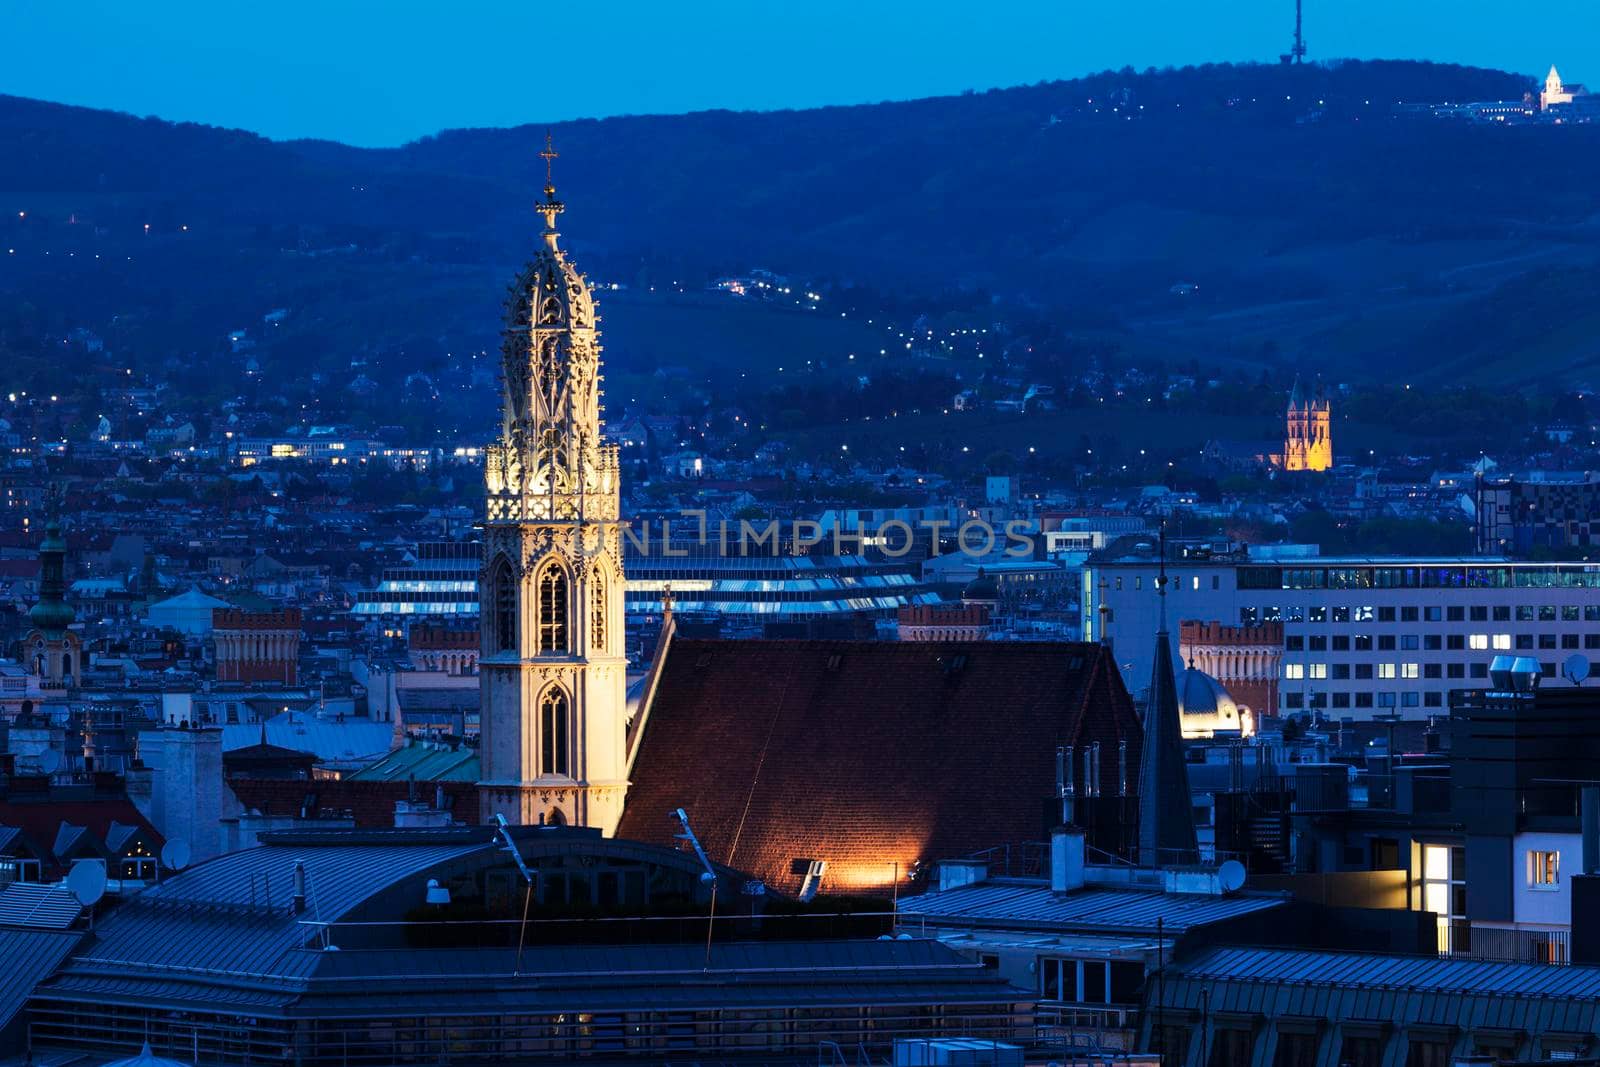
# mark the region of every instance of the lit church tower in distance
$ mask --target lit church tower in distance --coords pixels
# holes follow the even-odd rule
[[[1315,395],[1308,399],[1304,396],[1297,376],[1290,397],[1287,411],[1285,444],[1281,467],[1287,471],[1327,471],[1334,465],[1331,441],[1331,405],[1319,382]]]
[[[485,450],[486,512],[483,566],[480,574],[482,815],[524,824],[548,822],[599,827],[610,835],[620,818],[626,787],[625,743],[626,717],[622,560],[618,452],[602,435],[598,318],[588,285],[558,246],[557,217],[562,211],[548,169],[556,154],[547,144],[543,243],[511,288],[503,334],[504,403],[499,439]]]

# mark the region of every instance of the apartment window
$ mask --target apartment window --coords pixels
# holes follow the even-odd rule
[[[1373,648],[1373,639],[1371,635],[1357,634],[1353,639],[1355,651],[1371,651]]]
[[[1465,608],[1458,606],[1451,606],[1446,609],[1446,615],[1447,621],[1456,622],[1465,621]],[[1484,610],[1480,608],[1474,610],[1479,611]]]
[[[1465,665],[1458,663],[1451,663],[1446,665],[1446,677],[1449,679],[1464,679],[1465,675]]]
[[[1540,634],[1538,637],[1538,648],[1542,650],[1551,650],[1557,647],[1557,634]]]
[[[1296,663],[1291,663],[1283,665],[1283,678],[1290,680],[1300,680],[1305,678],[1305,665]]]
[[[1137,591],[1142,589],[1142,576],[1135,576],[1134,581],[1134,589]]]
[[[1493,607],[1493,621],[1499,622],[1504,621],[1511,621],[1511,606],[1503,605]]]
[[[1400,693],[1402,707],[1415,707],[1419,706],[1419,702],[1420,694],[1410,691]]]
[[[1563,634],[1561,637],[1561,647],[1564,649],[1575,649],[1579,648],[1579,635],[1575,634]]]
[[[1579,620],[1579,609],[1577,605],[1565,605],[1561,607],[1561,621],[1574,622]]]
[[[1307,621],[1315,623],[1325,623],[1327,620],[1327,608],[1320,606],[1307,607]]]
[[[1380,635],[1378,638],[1378,649],[1381,651],[1393,651],[1396,647],[1396,639],[1394,635]]]
[[[1291,652],[1304,651],[1304,640],[1303,636],[1297,635],[1290,635],[1285,637],[1285,650]]]
[[[1298,692],[1291,692],[1284,695],[1284,706],[1288,709],[1301,709],[1303,706],[1303,694]]]
[[[1489,610],[1487,606],[1473,606],[1470,610],[1470,620],[1476,622],[1487,621],[1489,616]],[[1505,609],[1497,608],[1497,612]]]
[[[1420,644],[1418,635],[1402,635],[1400,639],[1400,646],[1401,650],[1412,651],[1417,650]]]
[[[1396,676],[1396,669],[1397,665],[1392,663],[1381,663],[1377,665],[1377,677],[1380,679],[1394,679]]]
[[[1512,646],[1512,636],[1508,633],[1496,633],[1492,639],[1492,645],[1495,650],[1510,650]]]
[[[1405,622],[1414,622],[1418,621],[1419,612],[1417,607],[1412,606],[1410,607],[1402,607],[1400,610],[1400,621]]]
[[[1257,625],[1259,618],[1257,609],[1252,607],[1247,607],[1239,609],[1240,623],[1243,626],[1252,626]]]
[[[1332,610],[1332,621],[1335,623],[1348,623],[1351,619],[1351,610],[1347,607],[1334,607]]]
[[[1354,675],[1357,680],[1370,680],[1373,676],[1373,666],[1369,663],[1359,663],[1354,666]]]
[[[1213,574],[1211,577],[1211,586],[1212,590],[1218,590],[1220,587],[1220,579],[1219,575]]]
[[[1415,679],[1419,677],[1419,664],[1411,662],[1401,664],[1400,677],[1406,679]]]
[[[1490,638],[1488,634],[1471,634],[1468,643],[1471,649],[1476,650],[1487,650],[1490,646]]]
[[[1535,610],[1533,606],[1529,605],[1518,605],[1515,610],[1515,616],[1517,621],[1534,621],[1535,617]]]
[[[1356,709],[1367,708],[1373,707],[1373,695],[1369,692],[1359,692],[1354,694],[1354,705]]]
[[[1552,605],[1541,605],[1538,610],[1538,621],[1555,621],[1557,617],[1556,607]]]
[[[1392,607],[1378,607],[1377,621],[1382,622],[1394,622],[1396,619],[1396,609]]]
[[[1332,672],[1331,677],[1335,680],[1348,680],[1350,676],[1350,665],[1340,663],[1332,664]]]
[[[1443,639],[1441,635],[1437,634],[1429,634],[1424,636],[1423,645],[1424,650],[1433,651],[1438,651],[1442,650]]]
[[[1483,679],[1488,677],[1488,664],[1482,663],[1474,663],[1470,665],[1470,676],[1475,679]]]
[[[1432,708],[1442,707],[1442,693],[1435,691],[1431,691],[1423,694],[1423,700],[1424,706]]]
[[[1528,634],[1518,634],[1515,638],[1515,645],[1518,650],[1531,650],[1534,646],[1534,635]]]
[[[1465,639],[1463,635],[1455,634],[1451,634],[1446,636],[1446,649],[1453,651],[1460,651],[1465,649]]]
[[[1309,697],[1309,706],[1314,709],[1323,709],[1327,707],[1327,695],[1322,692],[1312,692]]]
[[[1115,588],[1119,593],[1123,588],[1123,577],[1119,575],[1115,580]]]
[[[1356,622],[1373,621],[1374,617],[1374,609],[1370,606],[1361,606],[1353,609],[1352,621]]]
[[[1192,589],[1195,591],[1199,591],[1201,587],[1200,582],[1200,576],[1196,575],[1192,577]]]
[[[1559,889],[1559,851],[1529,850],[1527,854],[1527,867],[1528,885],[1530,889],[1553,891]]]
[[[1384,691],[1376,694],[1377,700],[1377,706],[1380,708],[1392,708],[1396,706],[1396,693],[1389,691]]]
[[[1313,635],[1308,638],[1308,648],[1312,651],[1327,651],[1327,635]]]
[[[1308,665],[1308,677],[1312,679],[1319,680],[1328,678],[1327,665],[1323,663],[1313,663]]]
[[[1600,605],[1585,605],[1583,609],[1583,620],[1593,622],[1600,621]]]
[[[1442,666],[1437,663],[1429,663],[1423,665],[1423,677],[1429,679],[1438,679],[1442,678]]]
[[[1336,635],[1332,637],[1331,648],[1334,651],[1349,651],[1350,647],[1350,639],[1348,635]],[[1597,644],[1593,647],[1600,647],[1600,634],[1595,635]]]
[[[1441,607],[1433,606],[1424,609],[1424,620],[1431,622],[1442,621],[1443,612]]]
[[[1591,633],[1584,635],[1584,649],[1600,649],[1600,634]]]
[[[1335,709],[1347,709],[1350,704],[1350,694],[1345,692],[1336,692],[1332,694],[1332,707]]]

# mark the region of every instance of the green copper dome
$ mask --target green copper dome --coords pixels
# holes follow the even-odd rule
[[[58,522],[53,520],[46,526],[46,535],[40,546],[39,554],[41,566],[40,579],[40,599],[29,612],[29,618],[36,627],[45,631],[63,631],[71,625],[75,617],[73,610],[65,601],[65,585],[64,562],[67,545]]]

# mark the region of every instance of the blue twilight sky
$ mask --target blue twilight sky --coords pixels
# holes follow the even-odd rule
[[[1289,47],[1294,0],[741,0],[273,0],[264,3],[227,0],[0,0],[0,93],[250,129],[277,138],[316,136],[365,145],[394,145],[445,127],[507,125],[629,113],[672,113],[710,108],[769,109],[909,98],[1068,77],[1100,69],[1273,58]],[[1467,63],[1538,74],[1555,61],[1571,80],[1600,83],[1600,1],[1546,0],[1526,7],[1506,0],[1304,0],[1310,57],[1411,58]]]

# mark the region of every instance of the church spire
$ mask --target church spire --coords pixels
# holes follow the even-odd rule
[[[1160,561],[1157,581],[1159,621],[1152,677],[1143,722],[1144,731],[1139,778],[1138,858],[1141,865],[1155,867],[1195,862],[1197,858],[1197,846],[1181,732],[1181,724],[1166,611],[1167,580],[1165,528],[1160,535]]]

